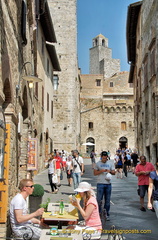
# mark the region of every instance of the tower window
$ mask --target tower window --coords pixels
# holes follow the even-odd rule
[[[101,80],[100,79],[96,79],[96,86],[101,86]]]
[[[113,82],[110,82],[110,87],[113,87]]]
[[[126,122],[121,122],[121,130],[124,130],[125,132],[126,128]]]
[[[102,46],[105,46],[105,40],[103,38],[102,42]]]
[[[93,130],[93,122],[89,122],[89,130]]]

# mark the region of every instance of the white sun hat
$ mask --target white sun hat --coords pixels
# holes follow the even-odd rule
[[[78,188],[77,188],[73,191],[81,193],[80,192],[92,191],[91,192],[91,193],[94,197],[95,195],[95,194],[91,185],[92,184],[90,184],[87,182],[80,182]]]

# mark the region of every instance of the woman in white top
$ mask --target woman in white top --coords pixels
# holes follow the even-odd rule
[[[71,186],[72,184],[72,156],[68,156],[66,164],[66,169],[68,182],[68,186]]]
[[[48,161],[48,177],[52,192],[53,193],[57,193],[58,191],[56,184],[52,182],[53,173],[54,175],[55,173],[55,162],[54,155],[53,153]]]

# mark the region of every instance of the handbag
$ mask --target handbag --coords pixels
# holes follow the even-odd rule
[[[82,167],[79,163],[77,159],[75,157],[75,160],[79,166],[82,173]],[[85,170],[83,170],[83,173],[85,173]]]
[[[52,182],[54,183],[58,183],[58,181],[57,174],[53,174],[52,177]]]

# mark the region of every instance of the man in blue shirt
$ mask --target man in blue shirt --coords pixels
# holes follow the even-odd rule
[[[108,161],[108,153],[105,151],[104,150],[101,154],[101,159],[98,163],[97,161],[94,171],[94,175],[97,176],[98,176],[97,181],[97,199],[99,207],[99,212],[101,215],[102,208],[101,210],[103,197],[104,197],[105,202],[104,205],[104,210],[106,210],[106,219],[107,221],[110,220],[109,215],[110,206],[111,190],[112,189],[111,184],[111,175],[115,175],[115,169],[114,164],[112,161]]]

